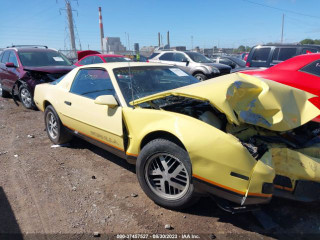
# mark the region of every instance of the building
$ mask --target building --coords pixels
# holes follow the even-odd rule
[[[134,50],[135,52],[139,52],[139,43],[134,43]]]
[[[120,37],[107,37],[103,39],[103,41],[104,49],[109,53],[113,53],[126,52],[126,47],[123,46],[120,40]]]
[[[176,47],[172,47],[171,49],[179,51],[186,51],[186,46],[174,46]]]

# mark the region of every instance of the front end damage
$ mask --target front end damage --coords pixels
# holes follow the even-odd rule
[[[234,178],[220,177],[226,181],[214,181],[219,178],[219,172],[215,172],[215,159],[202,159],[202,155],[197,153],[198,149],[186,147],[192,159],[193,171],[193,176],[198,189],[211,193],[219,198],[226,199],[242,206],[259,204],[269,202],[272,196],[277,196],[302,201],[315,201],[320,200],[320,124],[310,121],[320,114],[320,111],[308,100],[315,96],[306,92],[274,82],[240,74],[233,74],[214,80],[210,80],[194,86],[190,86],[135,100],[135,105],[144,108],[163,110],[187,115],[197,119],[225,133],[225,138],[217,138],[224,142],[230,136],[235,137],[240,144],[233,146],[233,142],[226,141],[223,148],[218,144],[213,143],[212,148],[218,148],[214,151],[208,148],[208,152],[213,154],[220,151],[225,152],[225,159],[219,159],[227,165],[230,158],[238,158],[242,162],[244,150],[251,155],[247,157],[248,163],[255,159],[255,164],[252,165],[250,174],[242,174],[240,165],[236,171],[230,165],[229,176]],[[202,140],[210,142],[211,136]]]

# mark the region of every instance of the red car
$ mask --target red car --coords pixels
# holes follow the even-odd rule
[[[125,56],[120,55],[108,54],[100,54],[100,53],[96,51],[87,50],[85,51],[78,51],[78,63],[77,61],[74,65],[78,66],[82,66],[84,65],[100,63],[115,62],[126,62],[131,61],[130,59],[125,57]]]
[[[252,75],[271,80],[294,87],[311,93],[318,96],[309,100],[320,109],[320,53],[313,53],[311,54],[307,54],[296,56],[274,66],[264,70],[243,71],[241,72],[245,74]],[[320,115],[314,121],[320,122]]]

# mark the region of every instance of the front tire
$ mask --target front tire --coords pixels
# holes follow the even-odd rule
[[[205,76],[205,75],[201,73],[198,73],[193,76],[198,79],[200,81],[202,81],[207,80],[207,76]]]
[[[138,157],[136,169],[137,169],[137,176],[141,187],[148,197],[161,206],[172,209],[182,209],[191,206],[198,199],[195,195],[194,186],[192,182],[192,169],[190,160],[187,151],[171,141],[163,139],[156,139],[145,145],[141,151]]]
[[[46,108],[44,117],[45,119],[45,124],[47,133],[50,140],[55,144],[63,144],[71,141],[72,137],[73,137],[71,133],[67,131],[67,130],[63,125],[59,117],[54,108],[50,105]]]
[[[2,88],[2,84],[0,81],[0,96],[4,98],[8,98],[10,95],[10,93]]]
[[[25,108],[30,109],[36,109],[36,106],[33,100],[33,97],[28,87],[24,84],[22,84],[19,88],[19,97],[22,104]]]

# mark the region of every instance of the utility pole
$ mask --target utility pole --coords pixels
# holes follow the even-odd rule
[[[160,32],[158,32],[158,46],[159,48],[161,44],[160,39]]]
[[[191,51],[193,51],[193,36],[191,36]]]
[[[169,30],[167,33],[167,44],[170,49],[170,39]]]
[[[103,45],[104,33],[102,19],[101,7],[99,7],[99,20],[100,30],[101,50],[103,54],[104,52],[104,47]]]
[[[70,35],[71,44],[72,52],[73,50],[74,54],[76,54],[76,50],[75,37],[74,31],[73,18],[71,5],[69,1],[67,0],[66,1],[66,6],[68,19]]]
[[[283,39],[284,27],[284,15],[283,13],[282,20],[282,28],[281,39],[281,43],[283,43]]]

